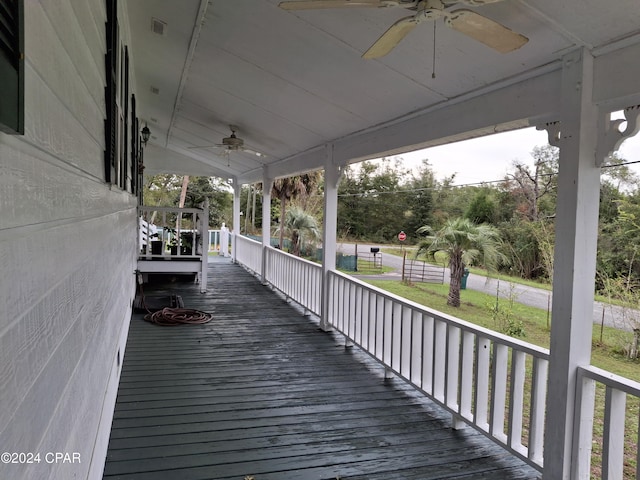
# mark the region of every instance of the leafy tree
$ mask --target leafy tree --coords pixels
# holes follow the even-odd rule
[[[627,190],[632,192],[638,189],[640,182],[639,176],[626,165],[623,164],[627,161],[616,152],[615,151],[608,159],[606,163],[603,167],[603,174],[607,180],[611,182],[617,191]]]
[[[506,222],[501,223],[498,227],[500,232],[503,243],[503,252],[507,259],[504,265],[508,265],[509,273],[527,279],[534,279],[544,274],[544,268],[541,261],[540,250],[537,239],[534,233],[535,223],[528,220],[518,215]]]
[[[465,218],[455,218],[447,221],[442,228],[419,243],[416,255],[425,254],[432,259],[438,253],[448,254],[450,273],[450,284],[447,304],[454,307],[460,307],[460,294],[461,282],[465,267],[478,260],[485,268],[492,269],[496,267],[503,257],[499,250],[500,238],[498,230],[491,226],[484,224],[478,225]],[[424,226],[419,229],[420,233],[432,231],[430,226]]]
[[[245,206],[243,224],[245,234],[246,233],[254,233],[258,227],[262,225],[262,206],[263,202],[262,191],[262,183],[246,185],[241,186],[240,199],[240,205]]]
[[[558,170],[559,152],[558,148],[547,145],[542,147],[534,147],[531,154],[534,159],[534,165],[533,170],[521,163],[514,163],[515,172],[508,176],[508,181],[511,185],[511,192],[519,199],[519,213],[529,220],[536,221],[543,217],[555,217],[555,198],[551,199],[549,197],[555,197],[556,181],[556,174]],[[543,199],[548,201],[543,203]]]
[[[421,166],[416,175],[409,181],[407,189],[410,193],[406,203],[408,208],[405,215],[406,222],[406,226],[403,230],[407,233],[409,238],[415,237],[417,231],[421,226],[433,224],[433,215],[434,203],[433,196],[437,183],[435,179],[433,171],[427,159],[424,159]]]
[[[143,192],[143,201],[144,205],[153,206],[175,206],[176,192],[179,192],[182,181],[182,176],[171,174],[160,174],[145,178],[145,182]]]
[[[230,225],[232,218],[232,204],[233,198],[226,182],[219,178],[202,176],[203,177],[191,177],[186,191],[185,202],[185,207],[198,207],[207,197],[209,201],[209,225],[218,226],[225,222]],[[156,206],[178,206],[179,202],[183,176],[164,174],[150,177],[145,184],[143,195],[145,205]]]
[[[486,223],[493,224],[495,221],[495,212],[496,208],[494,203],[490,196],[490,188],[483,188],[478,190],[475,196],[471,202],[465,213],[465,217],[477,224]]]
[[[400,168],[399,164],[392,165],[390,160],[384,159],[380,162],[363,162],[356,168],[346,168],[339,186],[338,223],[338,229],[343,235],[358,239],[365,238],[370,241],[391,241],[399,231],[406,229],[408,205],[409,199],[412,193],[408,192],[405,182],[408,172]]]

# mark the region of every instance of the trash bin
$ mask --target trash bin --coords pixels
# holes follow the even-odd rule
[[[464,270],[464,272],[461,281],[461,289],[466,289],[467,281],[469,275],[469,271],[466,267]]]

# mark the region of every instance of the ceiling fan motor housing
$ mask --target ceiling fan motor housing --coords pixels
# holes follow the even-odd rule
[[[229,137],[223,138],[222,143],[226,146],[233,148],[238,148],[242,146],[244,142],[242,139],[235,136],[235,133],[231,133],[233,134]]]

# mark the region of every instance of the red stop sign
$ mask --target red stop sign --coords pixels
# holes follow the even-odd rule
[[[398,240],[402,242],[406,240],[406,236],[405,232],[401,231],[398,235]]]

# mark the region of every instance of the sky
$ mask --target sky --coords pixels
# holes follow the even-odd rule
[[[508,171],[513,171],[512,165],[515,161],[532,166],[533,160],[531,153],[536,146],[541,147],[547,145],[547,131],[539,131],[532,127],[514,131],[496,134],[484,137],[426,149],[391,157],[392,159],[401,158],[406,167],[415,168],[419,167],[423,159],[428,159],[437,179],[441,180],[455,173],[455,185],[493,181],[502,179]],[[618,153],[623,158],[628,161],[635,161],[640,160],[640,133],[635,136],[624,141]],[[640,176],[640,164],[629,165]]]

